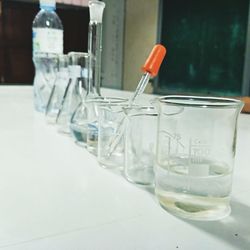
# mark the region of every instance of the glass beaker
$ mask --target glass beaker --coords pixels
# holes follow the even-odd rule
[[[56,122],[56,118],[59,111],[60,107],[66,87],[69,81],[68,61],[68,57],[69,56],[61,54],[63,55],[58,55],[58,71],[56,74],[56,79],[51,92],[46,109],[45,116],[46,114],[46,121],[49,123],[53,124]]]
[[[73,113],[81,102],[85,95],[86,95],[87,91],[86,92],[88,81],[88,54],[81,52],[70,52],[68,54],[69,66],[68,66],[70,77],[68,84],[65,89],[61,104],[56,120],[58,127],[58,131],[63,133],[70,134],[70,129],[69,127],[71,118]]]
[[[154,182],[154,171],[153,171],[155,155],[156,147],[157,119],[158,115],[155,108],[151,106],[143,106],[139,107],[125,108],[126,118],[127,118],[125,134],[125,155],[124,174],[127,180],[134,183],[138,184],[147,185],[152,185]]]
[[[99,121],[98,123],[99,117],[99,111],[103,104],[104,105],[111,105],[109,106],[115,105],[122,104],[127,102],[127,99],[116,97],[98,97],[94,98],[88,99],[86,101],[82,103],[85,109],[85,116],[87,119],[87,138],[86,136],[87,141],[86,142],[87,150],[95,155],[97,155],[98,140]]]
[[[110,150],[110,146],[112,141],[119,132],[124,133],[120,128],[121,122],[123,122],[125,116],[123,109],[128,106],[128,99],[115,99],[110,99],[109,98],[110,102],[101,102],[101,105],[98,106],[98,118],[99,116],[98,122],[99,126],[98,127],[98,161],[100,165],[106,168],[123,168],[124,164],[124,135],[122,135],[119,141],[116,146],[112,152]]]
[[[237,127],[237,118],[243,106],[242,102],[238,100],[223,98],[184,96],[166,96],[158,99],[157,102],[159,110],[157,140],[157,149],[155,165],[155,193],[162,207],[174,214],[185,218],[197,220],[218,220],[230,214],[230,196],[232,185],[232,178],[235,154]]]

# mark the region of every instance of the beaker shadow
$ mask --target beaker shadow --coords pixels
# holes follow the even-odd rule
[[[209,234],[213,235],[213,237],[217,238],[226,242],[231,245],[236,249],[244,250],[250,249],[250,207],[232,198],[231,202],[231,206],[232,210],[231,214],[227,217],[221,220],[217,221],[194,221],[186,219],[178,218],[178,219],[182,220],[191,225],[204,231]],[[131,181],[126,180],[136,187],[142,190],[147,192],[157,204],[157,200],[155,196],[155,192],[154,185],[142,185],[130,182]],[[123,171],[118,170],[112,170],[112,172],[119,175],[123,178],[126,179],[125,175],[124,175]]]
[[[231,200],[231,206],[232,210],[231,215],[219,221],[198,221],[184,220],[189,224],[202,230],[208,233],[213,235],[213,236],[222,240],[233,246],[236,249],[250,249],[250,207],[235,200]]]
[[[250,207],[232,198],[231,205],[232,211],[230,215],[223,219],[218,221],[194,221],[186,219],[178,218],[178,219],[182,220],[191,225],[211,235],[215,238],[217,238],[225,242],[230,245],[235,249],[245,250],[250,249]],[[159,203],[155,195],[155,189],[154,185],[143,185],[134,183],[126,180],[136,187],[148,193],[154,201],[155,203]],[[127,179],[122,171],[115,173],[119,174],[122,178]]]
[[[151,184],[147,185],[135,183],[131,181],[129,181],[126,177],[122,168],[116,168],[112,169],[109,169],[109,171],[116,175],[118,175],[122,178],[136,187],[147,192],[151,195],[154,196],[155,194],[154,188],[154,184]]]
[[[144,191],[145,191],[150,194],[154,199],[155,193],[155,191],[153,183],[152,185],[146,185],[135,183],[129,181],[131,184]]]

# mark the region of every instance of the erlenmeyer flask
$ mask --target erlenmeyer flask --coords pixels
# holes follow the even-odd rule
[[[58,56],[58,71],[56,77],[56,79],[51,92],[46,109],[45,116],[46,114],[46,121],[51,124],[55,124],[56,120],[56,117],[59,111],[61,103],[63,98],[64,92],[69,81],[68,62],[68,56],[63,54]]]
[[[75,111],[77,107],[81,102],[86,93],[88,73],[87,67],[88,65],[88,54],[80,52],[70,52],[68,55],[69,64],[68,69],[69,69],[70,79],[65,89],[61,104],[59,111],[57,115],[56,121],[58,125],[58,131],[60,132],[70,134],[69,126],[70,120],[74,111]]]
[[[80,146],[86,146],[87,139],[88,119],[88,108],[84,100],[78,106],[72,116],[70,122],[70,130],[74,139],[75,139],[76,144]]]

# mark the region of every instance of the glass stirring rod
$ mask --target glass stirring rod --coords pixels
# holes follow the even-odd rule
[[[157,75],[163,60],[166,54],[166,49],[163,45],[159,44],[158,44],[153,47],[153,48],[150,54],[142,67],[142,70],[144,73],[141,78],[134,93],[129,100],[128,108],[129,107],[131,107],[135,101],[138,96],[143,93],[149,81],[150,77],[154,77]],[[125,129],[123,124],[124,122],[124,118],[123,118],[118,126],[117,132],[115,136],[112,139],[110,144],[109,145],[109,156],[113,153],[120,141],[124,133],[124,129]]]

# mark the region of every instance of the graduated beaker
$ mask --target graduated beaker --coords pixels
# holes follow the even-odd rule
[[[126,114],[127,122],[126,120],[125,141],[125,151],[124,174],[126,179],[133,183],[145,185],[152,185],[154,182],[154,171],[153,171],[155,155],[156,147],[157,118],[158,115],[155,108],[151,106],[140,106],[136,107],[129,107],[124,109]]]
[[[121,138],[112,152],[110,150],[110,146],[112,143],[112,141],[119,132],[124,132],[119,129],[120,125],[124,118],[124,108],[128,106],[128,100],[121,98],[114,98],[107,102],[102,101],[98,107],[98,155],[98,161],[100,165],[106,168],[123,168],[124,164],[124,135],[121,135]]]
[[[237,118],[243,106],[242,102],[238,100],[223,98],[184,96],[167,96],[159,98],[156,102],[159,110],[158,122],[157,149],[155,165],[155,193],[162,207],[174,214],[188,219],[205,220],[215,220],[220,219],[230,214],[230,197],[232,185],[232,178],[234,163],[236,143],[237,125]]]
[[[88,127],[87,132],[87,150],[95,155],[97,155],[98,143],[99,137],[98,139],[99,131],[99,126],[100,110],[103,106],[108,107],[111,112],[111,106],[118,105],[127,104],[127,99],[116,97],[98,97],[87,100],[86,102],[85,102],[87,114]]]

